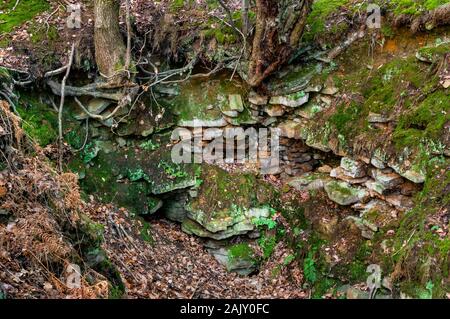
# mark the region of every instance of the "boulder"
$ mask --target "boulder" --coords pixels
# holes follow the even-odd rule
[[[385,189],[391,190],[402,184],[404,181],[402,177],[398,174],[393,172],[389,173],[386,173],[381,170],[377,169],[373,170],[372,171],[372,175],[377,183],[381,184]]]
[[[229,272],[233,272],[237,273],[242,276],[247,276],[254,272],[257,268],[256,262],[253,251],[247,243],[242,243],[231,246],[215,248],[209,248],[207,249],[221,265],[223,265]]]
[[[421,169],[412,167],[408,168],[404,167],[407,165],[401,165],[397,163],[392,163],[392,162],[388,164],[391,168],[395,170],[398,174],[414,183],[419,184],[424,183],[426,178],[426,172],[423,172]]]
[[[331,181],[330,177],[326,174],[320,173],[308,173],[298,177],[294,177],[287,180],[287,184],[292,187],[300,191],[311,190],[318,190],[323,189],[325,184],[330,181]]]
[[[288,121],[281,123],[278,127],[279,130],[280,128],[280,136],[283,137],[291,138],[296,139],[300,139],[301,137],[301,131],[302,127],[301,124],[293,121]]]
[[[392,120],[390,118],[381,114],[370,112],[367,118],[368,122],[371,123],[388,123]]]
[[[382,195],[386,192],[387,188],[382,184],[374,180],[369,180],[364,184],[366,188],[379,194]]]
[[[334,95],[339,92],[339,89],[334,86],[328,86],[324,88],[321,92],[322,94],[329,95]]]
[[[391,194],[393,195],[386,196],[385,199],[388,203],[392,205],[401,210],[406,210],[410,209],[415,206],[414,205],[413,200],[408,196],[401,195],[395,194]]]
[[[336,178],[344,181],[350,184],[361,184],[365,183],[368,179],[368,177],[356,178],[350,177],[347,171],[345,170],[341,167],[338,167],[331,170],[329,175],[334,178]]]

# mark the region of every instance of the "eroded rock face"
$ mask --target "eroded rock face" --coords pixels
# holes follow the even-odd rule
[[[182,227],[184,231],[201,237],[210,238],[217,240],[223,240],[234,236],[246,234],[256,229],[255,228],[254,219],[267,218],[270,216],[270,209],[268,205],[273,192],[268,184],[257,180],[255,176],[250,174],[230,174],[217,167],[208,165],[204,167],[201,178],[203,183],[198,190],[196,197],[191,199],[186,205],[187,217],[183,222]]]
[[[247,276],[254,272],[257,267],[256,262],[252,248],[245,242],[233,245],[231,245],[221,242],[216,242],[208,241],[205,245],[207,249],[215,258],[218,262],[222,265],[230,272],[234,272],[242,276]]]

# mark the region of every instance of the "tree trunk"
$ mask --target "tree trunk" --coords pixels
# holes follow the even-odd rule
[[[302,36],[308,14],[309,14],[313,0],[256,0],[256,19],[255,34],[253,42],[251,59],[249,65],[248,83],[254,87],[258,86],[271,74],[288,61],[292,53],[297,47]]]
[[[119,20],[120,0],[94,0],[95,29],[94,30],[95,56],[98,68],[101,75],[108,78],[108,81],[123,72],[125,68],[126,58],[126,48],[119,29]]]

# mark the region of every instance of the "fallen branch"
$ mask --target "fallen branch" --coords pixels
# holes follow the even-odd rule
[[[67,65],[66,72],[63,78],[61,86],[60,96],[61,96],[58,114],[58,119],[59,141],[59,169],[61,173],[62,171],[62,160],[63,154],[62,150],[63,146],[63,139],[62,118],[62,114],[64,105],[65,95],[65,87],[68,76],[69,77],[71,66],[72,66],[75,47],[75,43],[73,41],[72,45],[69,58],[69,61]]]
[[[362,27],[361,30],[355,32],[350,35],[348,39],[347,39],[341,44],[337,46],[328,53],[327,57],[328,61],[330,61],[337,57],[338,55],[346,49],[357,40],[363,38],[365,34],[365,27]]]

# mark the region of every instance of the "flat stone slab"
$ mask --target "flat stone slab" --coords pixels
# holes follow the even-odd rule
[[[282,96],[276,96],[271,98],[269,102],[271,104],[276,104],[285,106],[293,108],[296,108],[301,106],[305,104],[309,101],[309,93],[306,93],[302,91],[296,93],[288,95]]]
[[[359,202],[366,197],[367,197],[368,193],[365,189],[353,187],[349,184],[345,182],[332,181],[325,184],[325,190],[329,198],[340,205],[345,206],[353,204]]]
[[[251,104],[258,105],[258,106],[267,104],[269,99],[267,96],[263,96],[256,93],[256,92],[253,91],[249,93],[249,95],[248,99]]]

